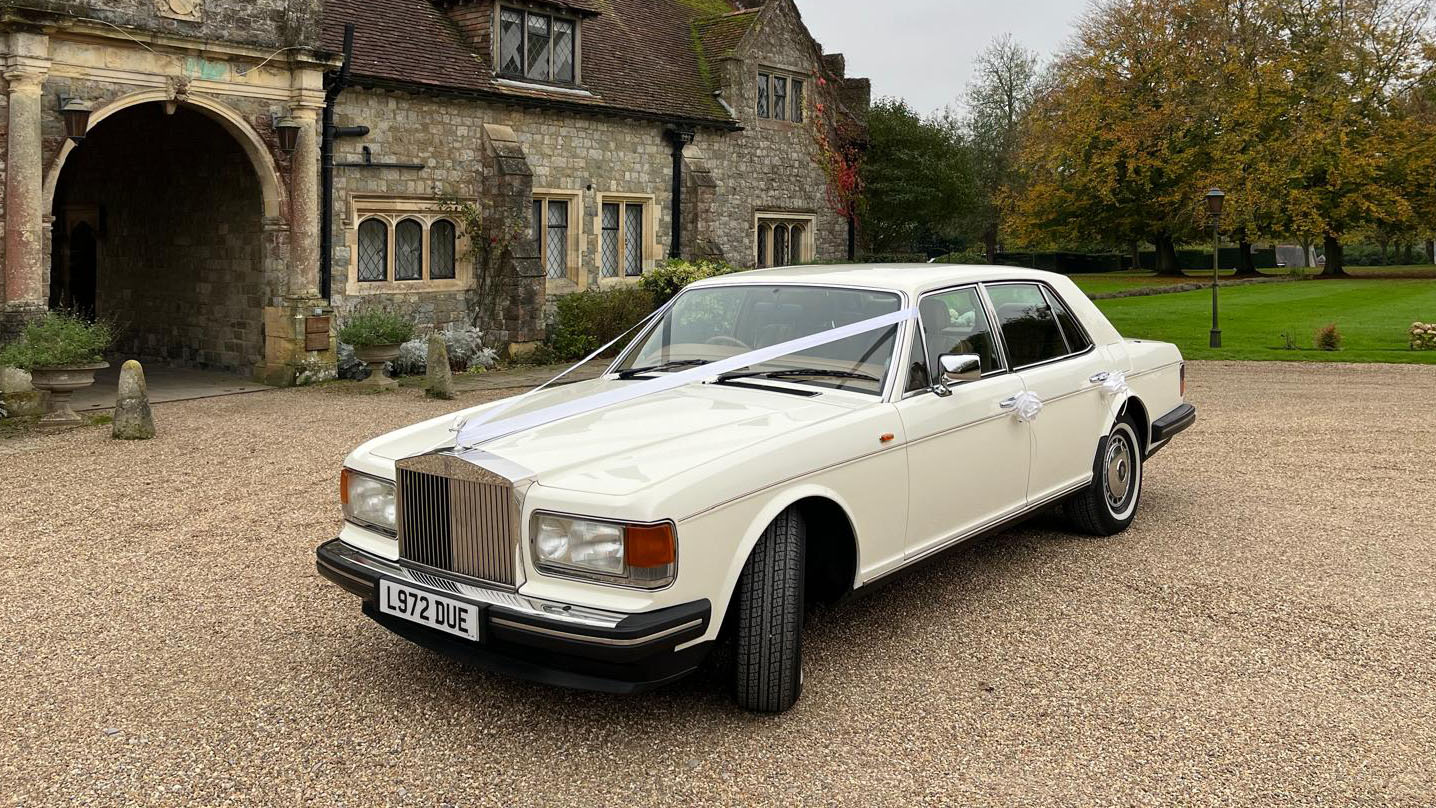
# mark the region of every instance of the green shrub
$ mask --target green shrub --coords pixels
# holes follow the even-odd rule
[[[109,322],[102,320],[91,323],[74,314],[63,312],[50,312],[26,326],[20,338],[6,346],[0,353],[0,366],[11,366],[26,370],[37,368],[85,365],[103,361],[103,353],[110,348],[114,340],[114,328]]]
[[[339,341],[358,347],[400,344],[409,341],[413,337],[415,329],[413,320],[386,308],[376,306],[359,308],[345,319],[337,335]]]
[[[547,339],[533,359],[542,362],[574,361],[582,358],[630,328],[654,310],[653,294],[644,286],[620,286],[607,289],[586,290],[558,297],[554,318],[547,324]],[[609,351],[610,356],[623,346],[619,345]]]
[[[639,284],[651,294],[653,306],[661,306],[688,285],[701,279],[744,271],[743,269],[723,261],[707,260],[690,261],[670,259],[661,262],[653,269],[644,274]]]
[[[1339,351],[1341,346],[1342,337],[1335,323],[1331,323],[1318,330],[1315,340],[1316,346],[1319,350],[1330,351]]]
[[[987,258],[984,252],[980,250],[966,250],[950,253],[936,260],[939,263],[961,265],[984,265],[988,263]]]

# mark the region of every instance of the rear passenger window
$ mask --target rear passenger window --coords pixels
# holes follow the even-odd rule
[[[1006,346],[1011,367],[1018,368],[1061,357],[1070,353],[1057,319],[1040,286],[1035,284],[1013,283],[986,286],[987,290],[994,307]]]
[[[1076,353],[1086,350],[1091,344],[1073,316],[1054,291],[1049,288],[1044,288],[1045,296],[1052,308],[1065,337],[1070,352]]]

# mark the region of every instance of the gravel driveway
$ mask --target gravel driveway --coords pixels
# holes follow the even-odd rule
[[[0,805],[376,805],[1123,804],[1433,804],[1436,795],[1436,371],[1419,367],[1194,362],[1189,397],[1201,408],[1199,424],[1151,463],[1136,526],[1115,539],[1072,538],[1044,520],[965,546],[894,587],[815,616],[806,633],[806,693],[792,713],[770,718],[733,708],[712,672],[636,698],[571,693],[475,672],[402,641],[360,615],[357,600],[315,575],[312,548],[335,533],[338,465],[349,448],[380,432],[453,408],[406,392],[366,397],[329,389],[279,391],[158,406],[159,439],[143,443],[113,443],[100,428],[0,444],[0,530],[6,561],[0,573]]]

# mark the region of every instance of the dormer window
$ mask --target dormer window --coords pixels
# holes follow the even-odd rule
[[[543,13],[500,6],[499,15],[499,76],[515,79],[570,84],[576,83],[578,22],[574,19]]]

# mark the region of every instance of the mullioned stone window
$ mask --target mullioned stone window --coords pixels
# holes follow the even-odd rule
[[[813,259],[813,234],[817,216],[810,214],[771,212],[759,212],[755,217],[755,266],[760,268],[782,266],[805,263]]]
[[[551,14],[500,5],[498,12],[498,74],[505,78],[565,84],[577,84],[579,29],[578,20]]]
[[[348,237],[353,258],[348,275],[348,294],[371,294],[401,292],[452,291],[464,288],[472,280],[472,268],[463,256],[457,224],[439,201],[423,199],[359,199],[353,201],[350,220],[353,224]]]
[[[756,113],[758,118],[797,123],[802,123],[806,118],[805,101],[806,78],[791,73],[765,68],[757,71],[756,94]]]

